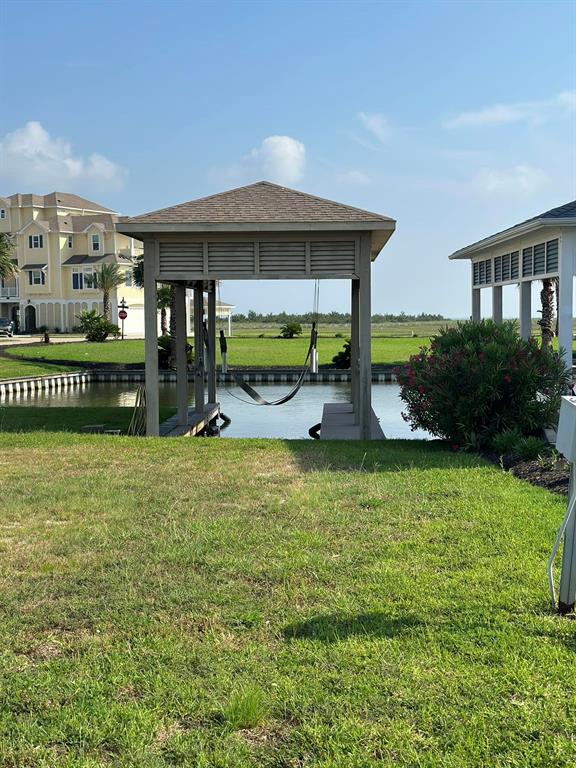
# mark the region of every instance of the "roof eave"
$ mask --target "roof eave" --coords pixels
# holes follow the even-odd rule
[[[576,220],[573,216],[566,218],[541,218],[532,220],[508,229],[451,253],[448,259],[453,260],[470,258],[486,249],[508,241],[514,238],[528,234],[544,227],[557,227],[576,226]]]
[[[231,232],[297,232],[320,231],[380,231],[393,232],[397,223],[392,219],[386,220],[382,219],[350,222],[235,222],[185,222],[180,223],[136,222],[118,222],[116,226],[117,231],[141,239],[145,239],[147,235],[159,233],[208,233]]]

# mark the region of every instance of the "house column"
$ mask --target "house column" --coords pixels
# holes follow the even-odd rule
[[[473,322],[481,322],[481,289],[477,288],[472,288],[472,310],[471,317]]]
[[[188,424],[188,379],[187,356],[186,347],[187,343],[186,324],[186,287],[185,283],[174,283],[175,300],[174,304],[175,314],[175,327],[176,335],[175,342],[176,348],[175,352],[176,362],[176,383],[177,417],[179,426]]]
[[[196,281],[194,284],[194,354],[195,362],[194,367],[195,375],[194,379],[195,383],[195,410],[203,413],[205,404],[204,375],[203,306],[203,281]]]
[[[144,241],[144,304],[145,326],[145,380],[146,402],[146,436],[159,436],[159,404],[158,381],[158,350],[157,309],[156,262],[156,241]]]
[[[502,323],[503,319],[503,290],[502,286],[492,286],[492,318],[495,323]]]
[[[208,293],[208,319],[207,323],[208,333],[208,365],[207,374],[208,396],[208,403],[215,403],[217,400],[216,373],[216,286],[213,281],[210,285]]]
[[[559,265],[559,295],[558,318],[558,335],[559,347],[564,350],[564,358],[566,366],[571,370],[573,362],[573,316],[574,312],[573,301],[573,288],[574,274],[576,270],[576,232],[569,230],[563,230],[560,242]]]
[[[531,337],[532,331],[531,289],[531,280],[527,280],[520,283],[520,335],[522,339],[527,340]]]
[[[351,279],[351,330],[350,361],[351,383],[351,401],[353,406],[353,410],[355,423],[359,423],[359,280]]]
[[[358,326],[359,348],[359,412],[360,438],[366,440],[371,439],[371,421],[372,417],[371,396],[371,264],[371,236],[367,234],[362,234],[360,243],[359,276],[359,310],[358,314],[359,320]]]

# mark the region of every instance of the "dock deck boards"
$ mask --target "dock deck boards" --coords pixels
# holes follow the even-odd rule
[[[320,434],[321,440],[356,440],[360,439],[360,426],[356,423],[354,418],[353,407],[351,403],[324,403]],[[371,434],[371,439],[385,439],[385,435],[373,410],[372,411]]]
[[[178,416],[176,414],[168,419],[160,425],[160,437],[167,437],[195,436],[203,430],[212,420],[218,416],[220,409],[220,403],[208,403],[202,411],[197,411],[191,406],[188,411],[188,423],[185,425],[178,424]]]

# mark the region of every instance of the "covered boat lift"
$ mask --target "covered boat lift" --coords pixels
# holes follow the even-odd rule
[[[123,220],[117,224],[118,231],[144,241],[145,360],[146,368],[147,435],[160,435],[159,412],[156,302],[157,283],[173,284],[176,289],[176,342],[177,414],[174,427],[178,434],[192,433],[196,424],[217,408],[216,339],[216,283],[225,280],[281,280],[348,279],[351,284],[351,402],[349,406],[324,408],[322,430],[335,439],[373,439],[384,436],[371,407],[371,265],[395,230],[395,221],[388,217],[264,181]],[[188,407],[188,375],[186,353],[186,290],[189,286],[194,289],[194,327],[196,339],[203,339],[204,292],[207,292],[207,368],[205,372],[203,355],[196,354],[194,367],[195,407],[192,414]]]

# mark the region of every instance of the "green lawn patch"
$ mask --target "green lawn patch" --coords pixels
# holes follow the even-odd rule
[[[69,372],[75,370],[74,366],[65,366],[39,362],[32,362],[16,359],[10,359],[6,357],[0,357],[0,379],[8,379],[49,375],[65,372]]]
[[[408,441],[356,444],[252,440],[110,438],[39,433],[0,435],[2,505],[0,515],[0,677],[0,765],[68,768],[193,766],[200,768],[375,768],[379,767],[460,768],[491,766],[566,768],[574,760],[576,623],[550,614],[545,574],[546,557],[564,509],[563,499],[525,484],[472,456],[452,454],[430,444]]]
[[[94,363],[120,365],[144,365],[144,344],[142,340],[127,339],[100,343],[79,342],[33,346],[27,345],[11,347],[5,352],[12,357],[46,361],[65,360],[79,366]],[[303,364],[309,342],[308,336],[294,339],[259,338],[255,337],[234,337],[228,340],[228,362],[230,366],[251,367],[299,366]],[[421,338],[372,338],[373,364],[402,364],[429,340]],[[345,338],[320,337],[318,341],[320,364],[331,364],[332,357],[342,349]]]
[[[127,407],[96,407],[24,406],[0,406],[0,432],[28,432],[32,431],[67,432],[80,432],[85,425],[104,424],[106,429],[119,429],[126,432],[132,418],[133,408]],[[162,422],[174,413],[175,409],[163,406],[160,410],[160,418]]]

